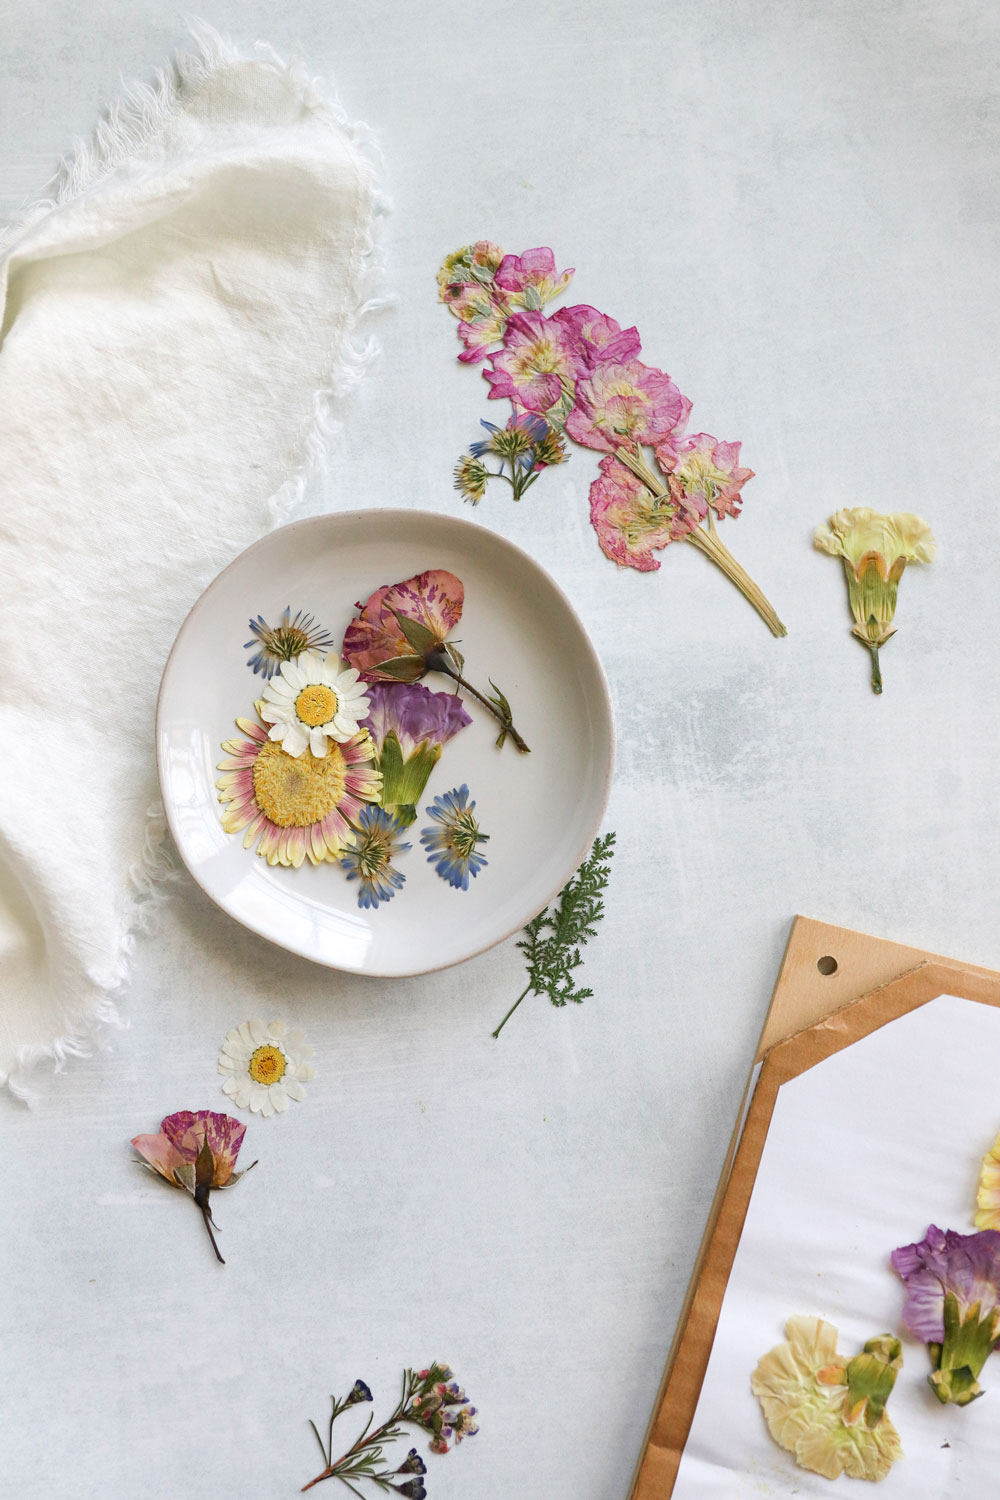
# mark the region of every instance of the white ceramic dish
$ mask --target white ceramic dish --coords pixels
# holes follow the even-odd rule
[[[205,591],[181,627],[161,680],[156,729],[159,778],[170,830],[188,870],[211,899],[243,925],[284,948],[331,967],[376,976],[413,975],[461,962],[512,935],[554,896],[584,858],[606,807],[613,764],[614,732],[607,684],[596,653],[568,600],[538,564],[523,551],[480,525],[426,511],[372,509],[308,519],[274,531],[242,553]],[[274,624],[286,605],[311,612],[339,643],[355,609],[374,589],[433,567],[454,572],[465,585],[465,608],[454,636],[466,658],[466,676],[483,691],[491,676],[505,692],[531,754],[495,747],[497,724],[482,707],[467,698],[472,724],[447,744],[428,782],[417,821],[408,832],[411,849],[397,860],[407,882],[390,902],[368,911],[358,908],[357,887],[338,866],[272,867],[222,828],[216,782],[223,741],[237,735],[235,718],[251,718],[264,681],[247,666],[248,619],[259,614]],[[488,863],[466,891],[453,889],[436,874],[419,842],[419,831],[430,822],[422,810],[435,796],[466,783],[475,802]],[[436,691],[449,690],[448,679],[430,673],[425,684]]]

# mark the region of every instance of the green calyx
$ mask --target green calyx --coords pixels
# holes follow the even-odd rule
[[[928,1348],[935,1368],[927,1380],[941,1404],[967,1405],[983,1393],[978,1381],[981,1370],[997,1341],[998,1309],[993,1309],[983,1318],[978,1301],[971,1306],[963,1319],[960,1315],[955,1293],[947,1292],[944,1303],[945,1342],[928,1344]]]
[[[849,1423],[863,1412],[865,1426],[872,1430],[880,1421],[902,1364],[902,1346],[900,1340],[890,1335],[882,1335],[867,1342],[863,1347],[863,1352],[847,1363],[846,1370],[848,1393],[846,1403]]]
[[[383,743],[379,758],[379,768],[382,774],[381,806],[388,812],[394,814],[402,827],[407,827],[417,818],[417,806],[431,772],[441,756],[443,746],[423,740],[408,758],[404,758],[399,738],[394,730],[390,730]]]
[[[862,557],[856,568],[845,558],[844,562],[848,585],[850,606],[856,623],[852,632],[867,645],[882,646],[894,632],[892,624],[897,601],[899,581],[906,564],[905,557],[897,558],[891,567],[887,567],[886,561],[878,552],[870,551]]]

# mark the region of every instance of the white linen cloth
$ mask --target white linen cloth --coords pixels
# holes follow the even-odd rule
[[[166,655],[185,613],[220,567],[295,504],[323,450],[332,398],[362,372],[373,349],[352,340],[373,271],[372,219],[379,206],[363,135],[301,74],[261,47],[245,57],[199,27],[195,52],[112,108],[95,138],[64,166],[55,197],[34,206],[0,239],[0,640],[0,1079],[21,1093],[28,1067],[88,1049],[118,1017],[114,996],[127,974],[131,936],[155,904],[154,878],[171,870],[159,847],[153,739],[154,700]]]

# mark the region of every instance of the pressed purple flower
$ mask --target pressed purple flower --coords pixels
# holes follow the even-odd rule
[[[409,757],[425,742],[440,748],[472,721],[457,694],[431,691],[420,683],[400,683],[376,682],[366,688],[370,706],[368,718],[362,722],[380,755],[389,733],[395,734],[404,757]]]
[[[483,835],[474,814],[476,803],[469,800],[467,784],[437,797],[424,811],[435,820],[437,826],[422,829],[420,839],[438,875],[456,889],[469,890],[469,876],[475,877],[489,862],[477,850],[477,845],[488,841],[490,835]],[[443,1400],[468,1399],[446,1395],[447,1386],[442,1381],[435,1388]]]
[[[416,817],[416,809],[430,774],[440,758],[444,745],[472,721],[456,694],[432,692],[420,683],[393,683],[379,682],[369,686],[370,715],[365,723],[376,749],[377,763],[382,775],[381,806],[395,815],[401,827],[408,826]]]
[[[928,1380],[941,1403],[967,1404],[982,1393],[977,1378],[1000,1333],[1000,1232],[987,1230],[965,1235],[930,1225],[922,1241],[895,1249],[890,1261],[905,1283],[907,1294],[902,1320],[911,1333],[928,1344],[934,1369]]]
[[[395,1472],[398,1474],[411,1473],[420,1475],[426,1473],[426,1466],[415,1448],[411,1448],[406,1458]]]
[[[356,1443],[338,1459],[334,1459],[333,1425],[339,1415],[358,1400],[368,1400],[372,1395],[363,1381],[358,1380],[346,1402],[334,1399],[327,1441],[323,1440],[315,1423],[310,1423],[322,1453],[326,1467],[303,1487],[304,1492],[327,1480],[336,1478],[359,1495],[352,1481],[365,1478],[383,1490],[406,1496],[408,1500],[425,1500],[426,1492],[422,1477],[428,1468],[414,1447],[396,1468],[382,1467],[387,1457],[384,1452],[386,1444],[399,1436],[402,1423],[421,1429],[430,1436],[429,1451],[440,1454],[447,1453],[452,1439],[456,1444],[479,1429],[474,1410],[449,1367],[435,1362],[425,1369],[404,1371],[402,1393],[395,1410],[386,1422],[372,1429],[371,1420]]]

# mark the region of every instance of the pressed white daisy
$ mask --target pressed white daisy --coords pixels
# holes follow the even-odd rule
[[[287,753],[296,758],[308,749],[317,757],[325,755],[328,739],[343,744],[357,734],[359,725],[367,716],[370,707],[365,684],[355,668],[345,667],[335,652],[323,656],[317,651],[306,651],[293,660],[283,662],[265,688],[260,708],[262,718],[270,725],[269,739],[280,742]]]
[[[285,1022],[276,1020],[267,1025],[257,1018],[245,1022],[228,1033],[219,1058],[218,1069],[224,1078],[222,1089],[236,1105],[267,1117],[285,1111],[290,1100],[302,1101],[307,1094],[303,1084],[315,1077],[314,1069],[309,1060],[314,1050],[304,1043],[304,1033],[300,1030],[288,1030]]]

